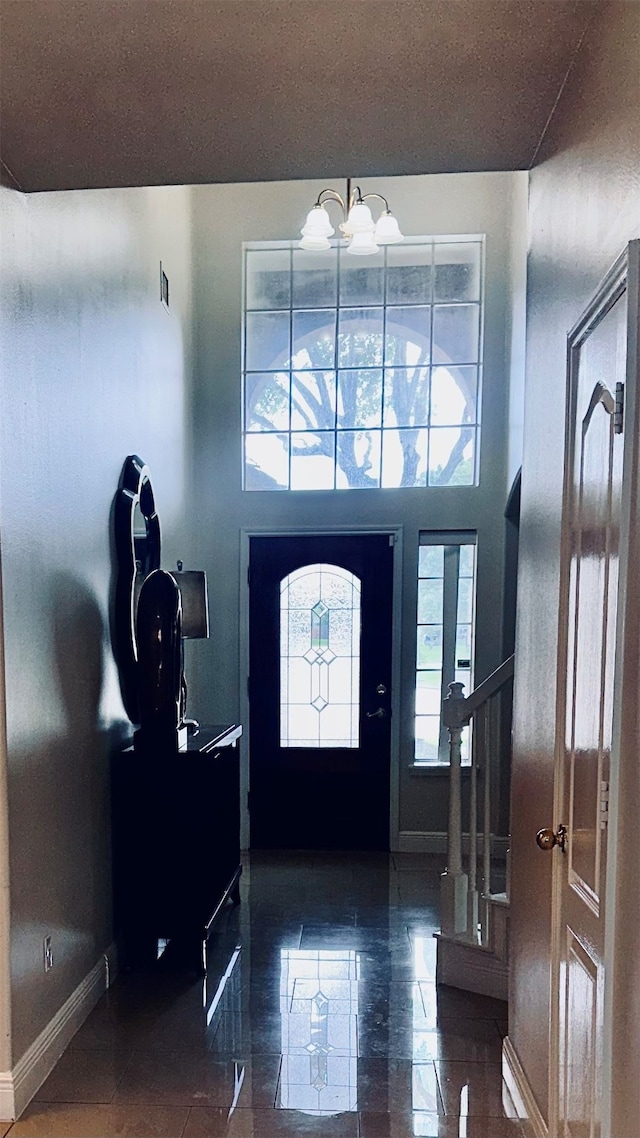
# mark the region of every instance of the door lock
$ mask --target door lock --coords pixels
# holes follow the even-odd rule
[[[538,845],[542,850],[547,851],[552,849],[557,845],[564,853],[567,834],[567,828],[562,824],[558,826],[557,832],[554,832],[552,828],[544,828],[538,831],[536,835],[536,841]]]
[[[376,692],[378,695],[382,695],[386,694],[387,690],[386,686],[382,683],[379,683],[376,688]]]
[[[377,718],[381,719],[386,717],[386,712],[383,707],[379,707],[373,712],[367,712],[366,715],[367,718]]]

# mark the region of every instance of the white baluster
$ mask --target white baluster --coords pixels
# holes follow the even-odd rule
[[[449,749],[450,753],[449,816],[447,847],[447,864],[445,872],[441,876],[441,926],[444,935],[457,936],[467,933],[467,911],[468,877],[462,870],[461,774],[461,732],[466,723],[464,704],[463,683],[449,683],[449,694],[443,702],[443,722],[449,733]]]
[[[467,933],[469,941],[477,943],[479,912],[479,896],[477,886],[477,811],[478,807],[477,796],[477,773],[478,755],[482,756],[482,738],[476,729],[474,733],[474,744],[472,748],[470,779],[469,830],[469,886],[467,898]]]
[[[498,734],[495,728],[495,719],[496,701],[493,697],[484,710],[484,719],[486,726],[484,765],[483,828],[483,893],[484,899],[481,916],[482,932],[482,943],[487,945],[490,939],[491,931],[489,926],[491,909],[488,899],[491,889],[491,780],[493,764],[494,750],[497,744]]]

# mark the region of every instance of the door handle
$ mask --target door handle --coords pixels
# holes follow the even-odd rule
[[[567,828],[563,824],[559,824],[557,832],[554,832],[552,828],[544,828],[538,831],[536,835],[536,841],[538,845],[542,850],[547,851],[553,849],[557,844],[563,853],[565,848],[567,833]]]
[[[386,712],[383,707],[379,707],[373,712],[367,712],[366,715],[367,718],[379,718],[381,719],[386,717]]]

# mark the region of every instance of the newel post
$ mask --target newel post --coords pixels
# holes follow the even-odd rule
[[[449,814],[447,844],[447,866],[441,877],[441,926],[443,935],[458,936],[467,931],[467,911],[468,877],[462,870],[462,815],[461,792],[461,733],[467,722],[464,703],[463,683],[449,683],[449,696],[444,699],[442,711],[443,722],[449,733],[449,747],[450,755]]]

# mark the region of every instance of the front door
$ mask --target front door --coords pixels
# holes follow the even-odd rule
[[[389,849],[389,819],[393,539],[389,534],[330,536],[257,536],[250,538],[250,800],[251,846],[266,848],[318,848]]]
[[[570,406],[563,529],[564,569],[561,610],[556,801],[559,845],[556,851],[557,913],[555,954],[557,1042],[556,1099],[558,1111],[558,1135],[576,1138],[598,1138],[601,1120],[605,971],[605,906],[608,834],[607,815],[611,769],[617,758],[612,746],[616,714],[615,682],[616,648],[619,630],[618,601],[623,453],[622,409],[626,359],[627,299],[624,274],[609,279],[572,334],[569,343],[569,380]]]

